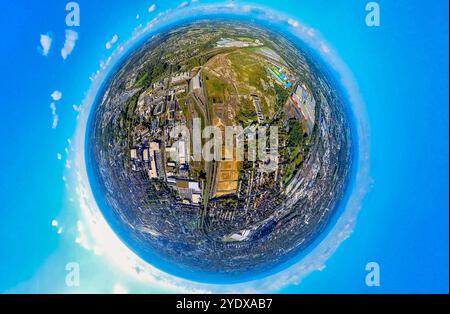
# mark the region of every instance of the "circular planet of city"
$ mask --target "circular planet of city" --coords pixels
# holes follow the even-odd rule
[[[145,40],[122,60],[105,82],[90,114],[86,138],[86,158],[90,183],[97,203],[105,218],[124,243],[146,262],[173,275],[203,282],[240,282],[268,274],[308,249],[332,222],[346,191],[352,166],[352,135],[349,116],[334,80],[310,52],[284,34],[261,25],[234,20],[214,20],[210,19],[174,26]]]

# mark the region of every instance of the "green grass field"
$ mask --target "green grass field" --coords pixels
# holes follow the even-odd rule
[[[227,96],[231,94],[232,86],[226,82],[215,75],[206,71],[204,73],[204,81],[206,85],[208,95],[208,99],[210,104],[217,103],[223,103],[227,100]]]

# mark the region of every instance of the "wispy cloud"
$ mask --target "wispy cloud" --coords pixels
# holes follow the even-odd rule
[[[50,105],[50,107],[52,114],[53,121],[52,124],[52,129],[54,129],[56,128],[58,124],[59,118],[56,111],[56,106],[54,102],[53,101]]]
[[[88,239],[88,234],[87,236],[86,231],[83,224],[79,219],[77,222],[77,227],[78,235],[75,239],[75,243],[79,244],[79,245],[87,250],[91,250],[91,246]]]
[[[82,108],[81,107],[80,105],[73,104],[72,107],[74,111],[79,112],[80,112]]]
[[[113,45],[117,42],[119,38],[117,34],[113,35],[113,36],[110,41],[108,41],[105,45],[106,49],[111,49]]]
[[[40,37],[40,41],[41,47],[39,47],[39,51],[40,51],[42,55],[47,56],[51,48],[52,42],[53,40],[50,34],[46,33],[48,34],[41,34]]]
[[[296,27],[300,26],[300,23],[298,21],[291,18],[289,18],[287,22],[288,22],[288,24],[294,27]]]
[[[72,52],[78,39],[78,34],[76,31],[70,30],[66,30],[64,47],[61,50],[61,55],[63,59],[67,59],[67,58]]]
[[[177,8],[179,9],[188,7],[189,6],[189,2],[188,1],[184,1],[180,3]]]
[[[156,9],[156,5],[155,4],[151,4],[153,5],[149,6],[148,11],[150,13],[154,12]]]

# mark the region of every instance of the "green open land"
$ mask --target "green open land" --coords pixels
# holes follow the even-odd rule
[[[210,104],[219,103],[225,103],[232,91],[232,86],[228,83],[211,72],[206,70],[204,73],[204,81],[206,85],[208,96],[208,100]]]
[[[228,59],[229,59],[234,70],[237,75],[237,81],[244,84],[239,84],[238,89],[241,93],[248,92],[248,87],[252,87],[262,91],[264,89],[261,85],[260,78],[264,78],[267,76],[264,68],[264,64],[257,58],[253,54],[249,54],[243,51],[236,51],[227,55]]]
[[[274,105],[276,102],[276,92],[275,87],[271,84],[266,72],[267,61],[263,58],[255,53],[253,48],[241,48],[228,52],[217,54],[205,64],[205,84],[206,84],[210,102],[215,103],[221,102],[226,104],[227,100],[227,95],[238,95],[241,102],[248,96],[257,94],[260,98],[261,111],[265,117],[271,117],[274,113]],[[238,107],[242,108],[244,104],[240,103]]]
[[[273,104],[275,99],[275,89],[269,85],[269,81],[267,78],[267,73],[265,68],[266,62],[251,51],[246,49],[243,49],[229,54],[228,57],[237,76],[237,80],[240,84],[236,84],[240,94],[256,94],[260,97],[261,109],[264,116],[272,116],[274,112],[272,106],[268,102]],[[264,81],[266,86],[262,86]]]

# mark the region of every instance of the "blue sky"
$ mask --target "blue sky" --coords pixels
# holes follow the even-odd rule
[[[351,236],[342,243],[321,269],[308,275],[298,284],[286,277],[276,292],[298,293],[321,292],[327,293],[348,292],[355,293],[448,292],[448,2],[398,1],[379,1],[381,12],[381,27],[370,28],[365,25],[365,1],[234,1],[239,5],[261,5],[286,15],[315,30],[350,71],[364,105],[366,131],[364,139],[370,147],[370,189],[365,195]],[[79,106],[86,97],[92,83],[89,78],[99,69],[100,60],[106,60],[118,46],[128,40],[139,23],[145,24],[160,13],[178,7],[183,1],[109,1],[107,5],[100,1],[78,1],[81,11],[81,26],[72,28],[79,35],[73,50],[65,60],[60,56],[65,39],[65,1],[45,1],[30,3],[20,2],[2,3],[0,18],[3,46],[0,51],[1,87],[1,166],[0,193],[2,202],[0,228],[0,292],[72,292],[64,284],[65,266],[68,261],[78,260],[84,277],[90,277],[76,292],[111,292],[119,286],[130,292],[173,292],[178,288],[154,278],[149,282],[132,279],[126,272],[118,272],[112,259],[98,253],[80,237],[87,226],[80,214],[73,169],[75,165],[76,147],[72,144],[80,123],[73,105]],[[365,265],[372,261],[378,262],[381,269],[381,287],[365,286]],[[38,52],[40,34],[51,34],[52,44],[47,57]],[[196,3],[189,2],[189,7],[231,2],[201,0]],[[55,102],[58,125],[53,129],[51,102]],[[110,50],[104,46],[116,34],[119,39]],[[50,96],[55,90],[62,91],[62,98],[56,101]],[[51,225],[53,219],[59,220],[57,228]],[[197,289],[206,289],[211,287],[191,285]],[[156,7],[152,13],[148,9],[153,3]]]

